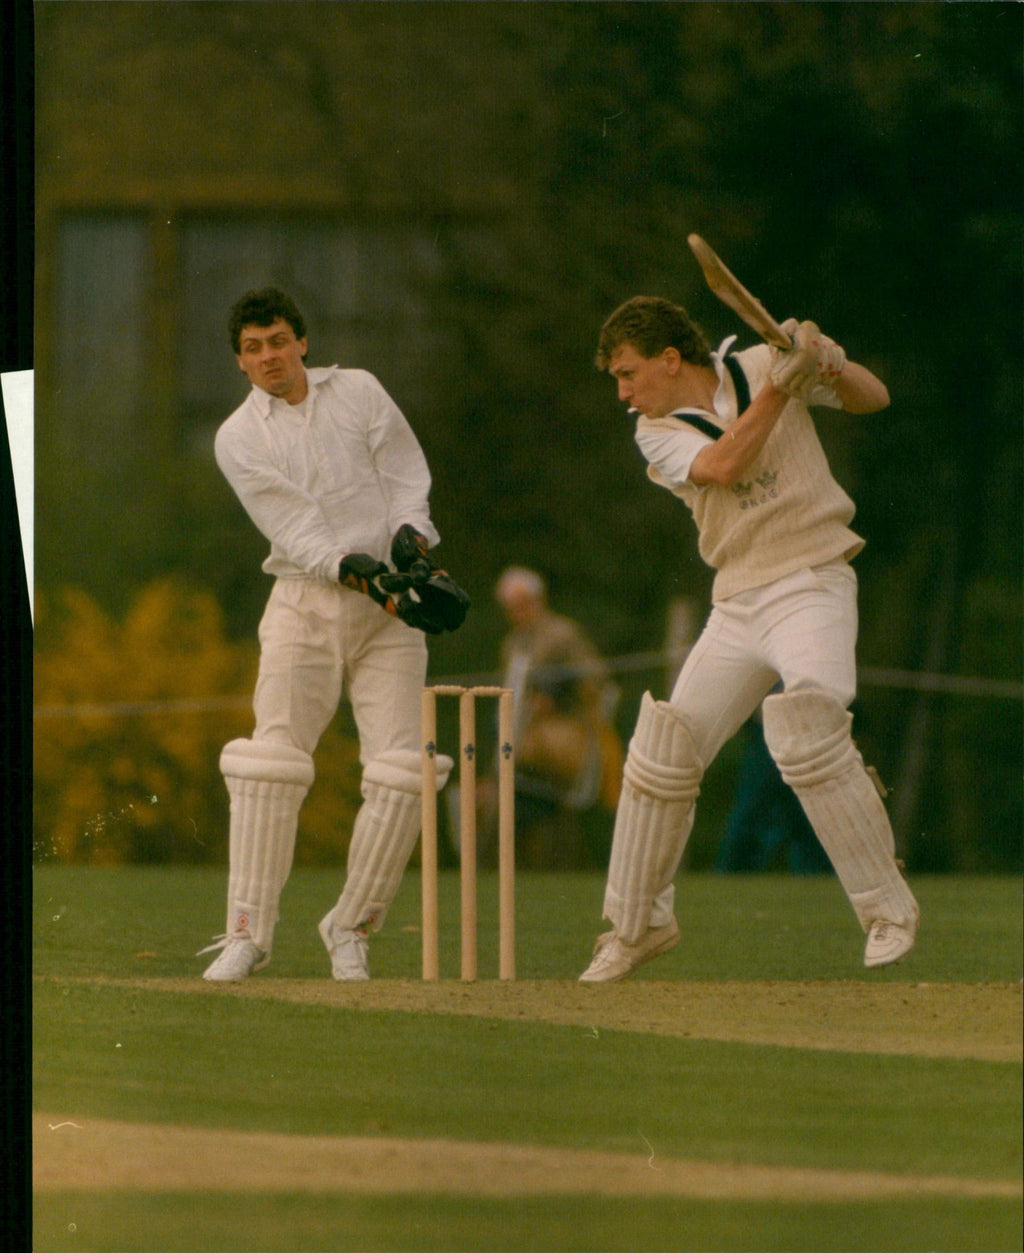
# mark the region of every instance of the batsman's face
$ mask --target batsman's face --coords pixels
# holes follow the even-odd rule
[[[240,350],[237,359],[239,366],[253,385],[293,404],[301,402],[307,394],[307,384],[303,359],[307,349],[307,338],[297,339],[291,326],[281,318],[267,327],[247,326],[242,329],[239,340]]]
[[[618,397],[630,407],[651,418],[661,417],[671,412],[677,405],[675,394],[678,387],[679,353],[672,348],[650,359],[643,356],[629,343],[622,345],[611,354],[608,371],[618,384]]]

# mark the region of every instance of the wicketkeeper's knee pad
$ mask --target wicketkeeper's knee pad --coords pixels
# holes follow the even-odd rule
[[[832,696],[823,690],[807,689],[767,697],[762,705],[765,741],[785,781],[792,787],[833,866],[865,931],[879,918],[905,926],[915,925],[919,910],[896,862],[893,834],[879,791],[864,765],[851,735],[852,715]]]
[[[230,798],[228,914],[227,935],[248,931],[257,946],[269,952],[278,913],[279,897],[290,871],[293,858],[299,811],[314,778],[314,764],[310,755],[290,744],[267,740],[236,739],[225,745],[219,761]]]
[[[367,763],[362,775],[362,793],[365,799],[369,790],[375,787],[420,795],[422,788],[422,760],[418,752],[411,750],[392,750],[381,754]],[[436,757],[438,791],[444,787],[454,765],[453,759],[439,753]]]
[[[419,753],[411,750],[394,750],[381,754],[367,763],[363,771],[362,786],[363,803],[356,817],[350,844],[345,887],[331,915],[334,926],[344,930],[363,926],[378,930],[393,899],[420,831],[422,808],[422,763]],[[438,790],[445,785],[454,764],[450,757],[438,755],[436,759]]]
[[[287,743],[268,740],[243,739],[234,740],[225,745],[220,755],[220,769],[226,779],[251,780],[268,783],[290,784],[308,791],[315,774],[312,756],[300,749]]]
[[[623,768],[623,786],[616,815],[603,912],[626,942],[636,942],[648,927],[654,898],[672,883],[693,825],[694,808],[704,768],[688,727],[671,705],[645,693]]]

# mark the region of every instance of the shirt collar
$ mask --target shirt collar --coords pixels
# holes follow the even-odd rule
[[[724,368],[724,359],[732,345],[737,340],[737,335],[733,334],[725,338],[721,343],[717,349],[711,352],[711,356],[717,372],[721,378]]]
[[[257,413],[264,419],[269,419],[272,415],[276,398],[258,386],[253,386],[251,396]],[[337,364],[326,367],[310,367],[306,368],[307,385],[310,392],[316,391],[338,368]]]
[[[731,382],[725,364],[725,358],[736,339],[736,334],[727,337],[722,341],[717,350],[712,351],[711,355],[712,363],[719,380],[713,403],[716,415],[721,418],[726,418],[730,413],[730,392]]]

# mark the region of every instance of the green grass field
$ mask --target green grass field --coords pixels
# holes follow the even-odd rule
[[[493,876],[481,876],[479,984],[457,981],[457,875],[442,875],[442,983],[419,982],[419,877],[410,872],[383,931],[371,944],[371,985],[335,985],[314,925],[338,895],[338,875],[297,870],[285,893],[272,966],[242,986],[212,987],[199,978],[207,960],[193,955],[222,925],[224,872],[204,869],[89,869],[40,866],[34,879],[34,1107],[37,1111],[34,1250],[202,1251],[427,1250],[727,1250],[996,1251],[1021,1249],[1021,885],[1019,879],[935,877],[914,882],[924,918],[918,947],[903,965],[869,973],[860,964],[861,935],[834,879],[681,875],[676,899],[683,943],[624,984],[592,990],[576,984],[600,925],[601,875],[521,873],[517,890],[518,982],[496,983]],[[430,1172],[410,1165],[416,1146],[425,1147]],[[354,1148],[356,1166],[332,1156]]]

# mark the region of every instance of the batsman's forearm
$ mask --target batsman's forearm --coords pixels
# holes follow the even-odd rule
[[[690,473],[690,480],[698,486],[713,484],[730,487],[742,476],[758,457],[781,414],[791,399],[788,394],[766,383],[747,409],[716,441],[703,449],[694,460]]]
[[[844,410],[851,413],[860,414],[872,413],[888,407],[890,400],[889,393],[884,383],[865,367],[851,361],[847,360],[840,375],[831,385],[836,393]]]

